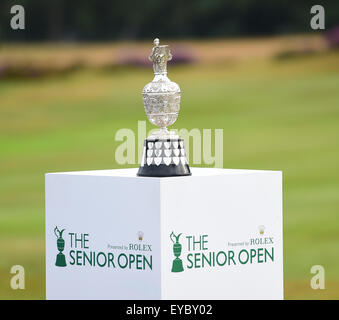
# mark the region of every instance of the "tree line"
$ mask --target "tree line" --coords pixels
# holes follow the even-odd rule
[[[56,40],[69,41],[99,41],[135,39],[147,39],[158,36],[168,38],[193,38],[247,36],[313,32],[310,26],[312,0],[289,1],[285,0],[143,0],[136,1],[124,0],[117,1],[111,0],[0,0],[0,41],[52,41]],[[315,3],[324,5],[326,15],[326,29],[339,23],[339,1],[326,0]],[[16,4],[22,5],[25,10],[25,30],[11,30],[10,25],[10,7]]]

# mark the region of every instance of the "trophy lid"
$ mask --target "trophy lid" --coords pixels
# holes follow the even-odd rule
[[[157,37],[154,41],[154,46],[150,55],[149,60],[153,62],[153,68],[155,77],[151,82],[145,85],[142,92],[143,94],[152,93],[180,93],[180,88],[178,84],[170,80],[167,76],[167,61],[169,61],[173,58],[168,45],[159,45],[160,41]]]
[[[152,50],[150,57],[149,55],[149,60],[153,62],[153,67],[155,76],[156,75],[166,75],[167,73],[167,61],[169,61],[172,59],[172,55],[170,52],[169,45],[159,45],[160,41],[157,37],[155,40],[154,38],[154,46]]]

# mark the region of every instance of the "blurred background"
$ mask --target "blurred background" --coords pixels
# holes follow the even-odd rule
[[[0,299],[45,299],[44,233],[44,172],[120,168],[114,159],[115,149],[121,143],[114,140],[115,134],[120,128],[137,129],[137,120],[146,120],[141,94],[142,87],[152,79],[153,73],[147,58],[153,45],[154,38],[171,45],[173,59],[170,63],[169,77],[180,85],[182,92],[181,112],[174,128],[224,128],[224,168],[265,169],[282,170],[284,175],[284,259],[285,299],[339,299],[339,173],[338,169],[339,141],[339,1],[293,1],[245,0],[131,1],[1,0],[0,5]],[[10,267],[17,264],[24,266],[26,274],[26,290],[10,289]],[[312,265],[325,266],[326,290],[312,290],[310,285]],[[322,4],[325,10],[325,30],[312,30],[310,9],[315,4]],[[25,30],[13,30],[10,25],[12,6],[18,4],[25,8]],[[153,127],[147,122],[147,130]]]

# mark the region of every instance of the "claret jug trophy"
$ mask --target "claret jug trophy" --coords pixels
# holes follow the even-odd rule
[[[158,177],[186,176],[191,174],[187,160],[184,145],[184,140],[177,135],[174,131],[170,131],[166,128],[173,124],[177,119],[180,108],[180,102],[181,94],[179,85],[172,81],[167,76],[167,61],[171,60],[172,56],[168,45],[159,45],[159,39],[155,39],[153,48],[149,58],[153,63],[154,75],[154,79],[144,87],[142,92],[145,110],[147,117],[152,124],[161,127],[144,141],[143,153],[140,166],[137,176]]]

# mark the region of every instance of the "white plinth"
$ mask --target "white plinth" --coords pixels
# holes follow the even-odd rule
[[[110,170],[46,174],[46,299],[283,299],[282,186],[282,174],[278,171],[262,171],[192,168],[192,177],[148,178],[136,176],[137,169]],[[172,230],[176,236],[182,233],[178,240],[182,247],[179,258],[182,262],[183,272],[171,272],[174,258],[173,243],[170,238]],[[60,230],[65,229],[62,235],[65,245],[63,252],[66,263],[65,267],[56,266],[57,238],[53,229],[57,226]]]

